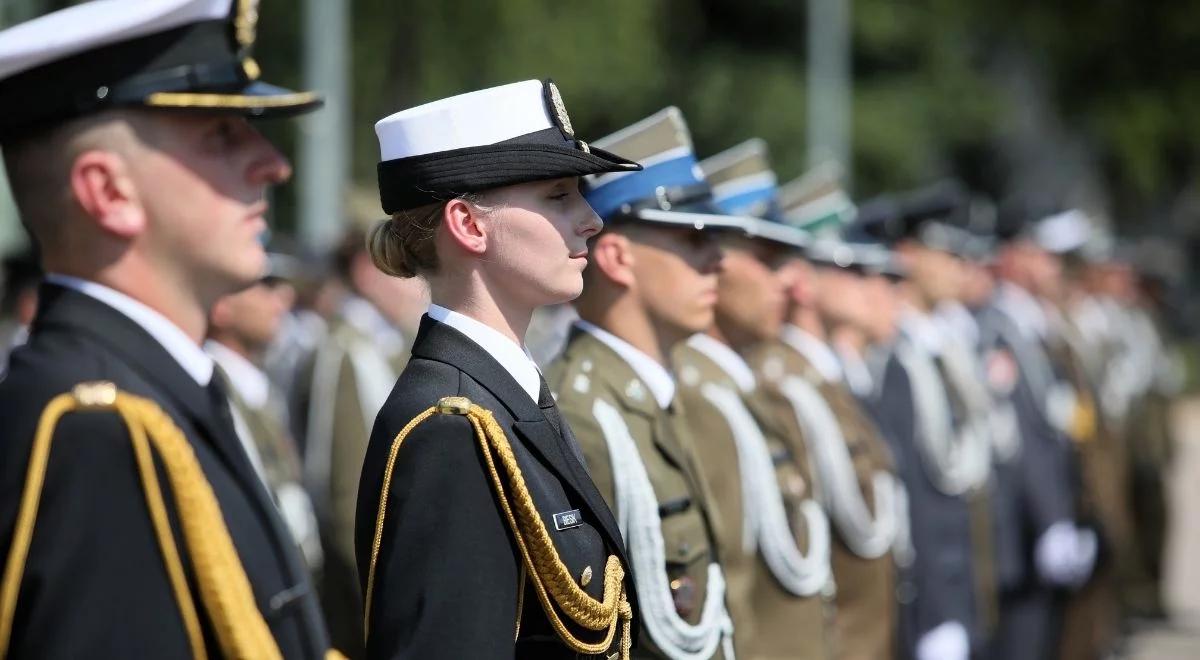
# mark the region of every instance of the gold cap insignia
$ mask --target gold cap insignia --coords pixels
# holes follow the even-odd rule
[[[574,131],[558,88],[554,82],[547,82],[547,86],[550,104],[553,111],[556,122],[568,137],[574,138]]]
[[[244,49],[251,47],[256,39],[257,24],[259,19],[259,0],[237,0],[237,12],[234,18],[235,37],[239,46]]]

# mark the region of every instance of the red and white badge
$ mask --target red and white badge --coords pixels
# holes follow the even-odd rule
[[[1011,394],[1017,383],[1019,376],[1019,367],[1011,352],[1006,349],[992,349],[987,355],[985,363],[986,377],[988,384],[994,393],[1003,396]]]

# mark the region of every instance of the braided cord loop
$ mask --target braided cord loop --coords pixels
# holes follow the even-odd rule
[[[574,653],[601,654],[609,649],[620,626],[621,635],[619,648],[621,660],[628,660],[631,648],[632,609],[628,601],[624,583],[625,572],[617,556],[611,554],[605,564],[602,600],[596,600],[576,584],[570,570],[561,559],[528,489],[508,438],[490,411],[462,397],[446,397],[410,421],[394,438],[386,464],[372,548],[365,599],[364,636],[368,633],[376,564],[381,542],[394,463],[402,443],[417,426],[435,414],[453,414],[465,416],[471,423],[482,451],[489,476],[541,605],[557,635]],[[569,631],[558,610],[579,626],[592,631],[606,630],[605,638],[597,643],[587,643]],[[501,468],[507,477],[512,492],[508,494]]]
[[[0,657],[6,656],[18,595],[44,484],[54,432],[62,418],[72,412],[95,411],[116,412],[127,426],[149,513],[193,657],[207,658],[200,620],[172,532],[152,453],[157,451],[174,497],[185,546],[191,559],[201,600],[223,657],[270,660],[283,657],[257,605],[253,591],[224,520],[217,499],[188,440],[171,418],[153,401],[120,391],[111,383],[85,383],[52,399],[44,410],[37,426],[11,547],[0,587]],[[339,657],[335,651],[329,651],[329,658]]]

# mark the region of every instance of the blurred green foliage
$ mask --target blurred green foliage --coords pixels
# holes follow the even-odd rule
[[[1120,219],[1158,212],[1198,180],[1200,151],[1200,2],[1128,0],[1007,0],[858,0],[852,4],[854,93],[853,144],[855,194],[860,198],[953,174],[996,196],[1004,193],[1011,174],[996,154],[1022,110],[1006,92],[1001,74],[1005,63],[1022,62],[1037,76],[1056,121],[1087,144]],[[754,135],[768,140],[781,181],[799,175],[805,167],[805,1],[799,0],[358,0],[352,2],[354,179],[372,187],[377,151],[372,123],[391,112],[442,96],[523,79],[553,77],[559,83],[578,133],[596,138],[673,103],[684,111],[703,157]],[[299,1],[265,0],[258,57],[270,77],[297,84],[300,78]],[[288,200],[281,198],[281,217],[286,223]]]

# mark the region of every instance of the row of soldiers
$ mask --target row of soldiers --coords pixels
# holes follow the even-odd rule
[[[395,223],[432,193],[440,205],[462,201],[436,187],[454,168],[505,175],[479,190],[565,177],[607,226],[589,226],[582,292],[569,306],[550,307],[525,336],[544,364],[529,382],[512,381],[546,419],[503,422],[552,425],[549,464],[587,468],[558,482],[520,446],[506,483],[538,505],[556,497],[577,509],[539,512],[559,569],[619,538],[601,577],[589,563],[576,577],[583,602],[603,587],[607,642],[581,642],[573,629],[541,630],[570,600],[538,591],[545,621],[523,609],[526,582],[544,588],[540,566],[522,564],[517,603],[476,603],[444,570],[474,552],[492,562],[512,549],[453,547],[454,558],[428,576],[402,560],[451,539],[383,533],[492,518],[487,511],[406,500],[388,489],[424,491],[446,463],[400,463],[398,487],[389,484],[399,443],[420,420],[393,419],[416,387],[404,363],[462,361],[459,383],[470,376],[495,393],[506,384],[473,375],[498,364],[519,379],[529,355],[480,321],[431,301],[417,269],[380,251],[380,230],[350,232],[323,278],[295,256],[274,255],[264,277],[250,274],[262,204],[233,205],[288,177],[288,165],[242,120],[210,119],[237,107],[251,114],[312,109],[317,97],[264,86],[248,53],[258,12],[247,2],[175,0],[177,12],[114,12],[110,0],[52,15],[0,40],[0,98],[36,100],[0,122],[23,219],[41,246],[45,280],[24,270],[4,303],[16,321],[6,343],[32,342],[16,353],[0,404],[13,415],[3,482],[15,495],[3,502],[5,570],[0,612],[0,656],[13,639],[19,655],[198,655],[318,657],[331,644],[349,655],[451,657],[457,647],[511,658],[510,638],[473,643],[483,626],[456,630],[392,624],[478,617],[516,605],[516,649],[601,649],[661,658],[1094,658],[1111,649],[1121,615],[1155,611],[1162,467],[1171,450],[1163,412],[1177,381],[1131,270],[1104,248],[1091,221],[1079,211],[1011,213],[984,223],[960,186],[942,185],[854,205],[827,166],[778,187],[763,142],[754,140],[699,161],[681,111],[671,107],[590,144],[576,138],[555,85],[532,80],[424,106],[381,122],[381,196]],[[453,459],[464,446],[447,436],[416,439],[418,455]],[[94,613],[104,606],[125,611],[137,632],[118,635]],[[458,398],[426,412],[492,421]],[[514,160],[478,162],[421,158],[473,149]],[[93,96],[53,95],[44,83],[65,74]],[[69,28],[79,41],[44,50],[44,35]],[[69,195],[47,194],[70,157]],[[185,626],[142,626],[177,608]],[[190,214],[177,197],[185,191],[212,216]],[[146,240],[147,217],[174,228]],[[151,76],[128,67],[132,60],[164,68]],[[67,525],[85,544],[54,542]],[[526,553],[526,533],[514,522],[511,539]],[[150,110],[111,115],[115,101]],[[234,69],[211,64],[219,43]],[[154,495],[159,472],[174,496]],[[401,522],[383,525],[388,501]],[[510,585],[465,585],[505,594]],[[382,588],[371,601],[378,556]],[[243,180],[222,178],[234,161]],[[539,147],[559,160],[534,162]],[[498,486],[497,509],[513,506]]]
[[[989,234],[961,187],[946,183],[857,205],[837,186],[836,170],[823,165],[788,186],[776,187],[763,142],[753,140],[696,165],[683,115],[672,107],[594,144],[646,163],[686,161],[687,186],[653,169],[626,175],[616,198],[594,184],[588,198],[599,213],[638,203],[646,221],[613,225],[594,241],[584,294],[570,306],[547,308],[531,327],[529,350],[538,358],[595,481],[623,525],[640,588],[652,594],[662,579],[671,596],[668,610],[645,624],[664,657],[679,657],[676,627],[707,629],[706,655],[833,658],[1101,657],[1116,641],[1122,616],[1155,614],[1164,522],[1161,475],[1171,450],[1164,409],[1179,383],[1131,266],[1080,211],[1006,218]],[[262,283],[222,300],[212,311],[207,349],[231,384],[233,416],[247,448],[317,579],[335,645],[354,656],[362,652],[362,598],[352,541],[359,475],[372,423],[402,367],[429,293],[419,281],[387,277],[373,266],[360,229],[351,229],[327,269],[277,252]],[[671,244],[681,223],[697,234]]]

